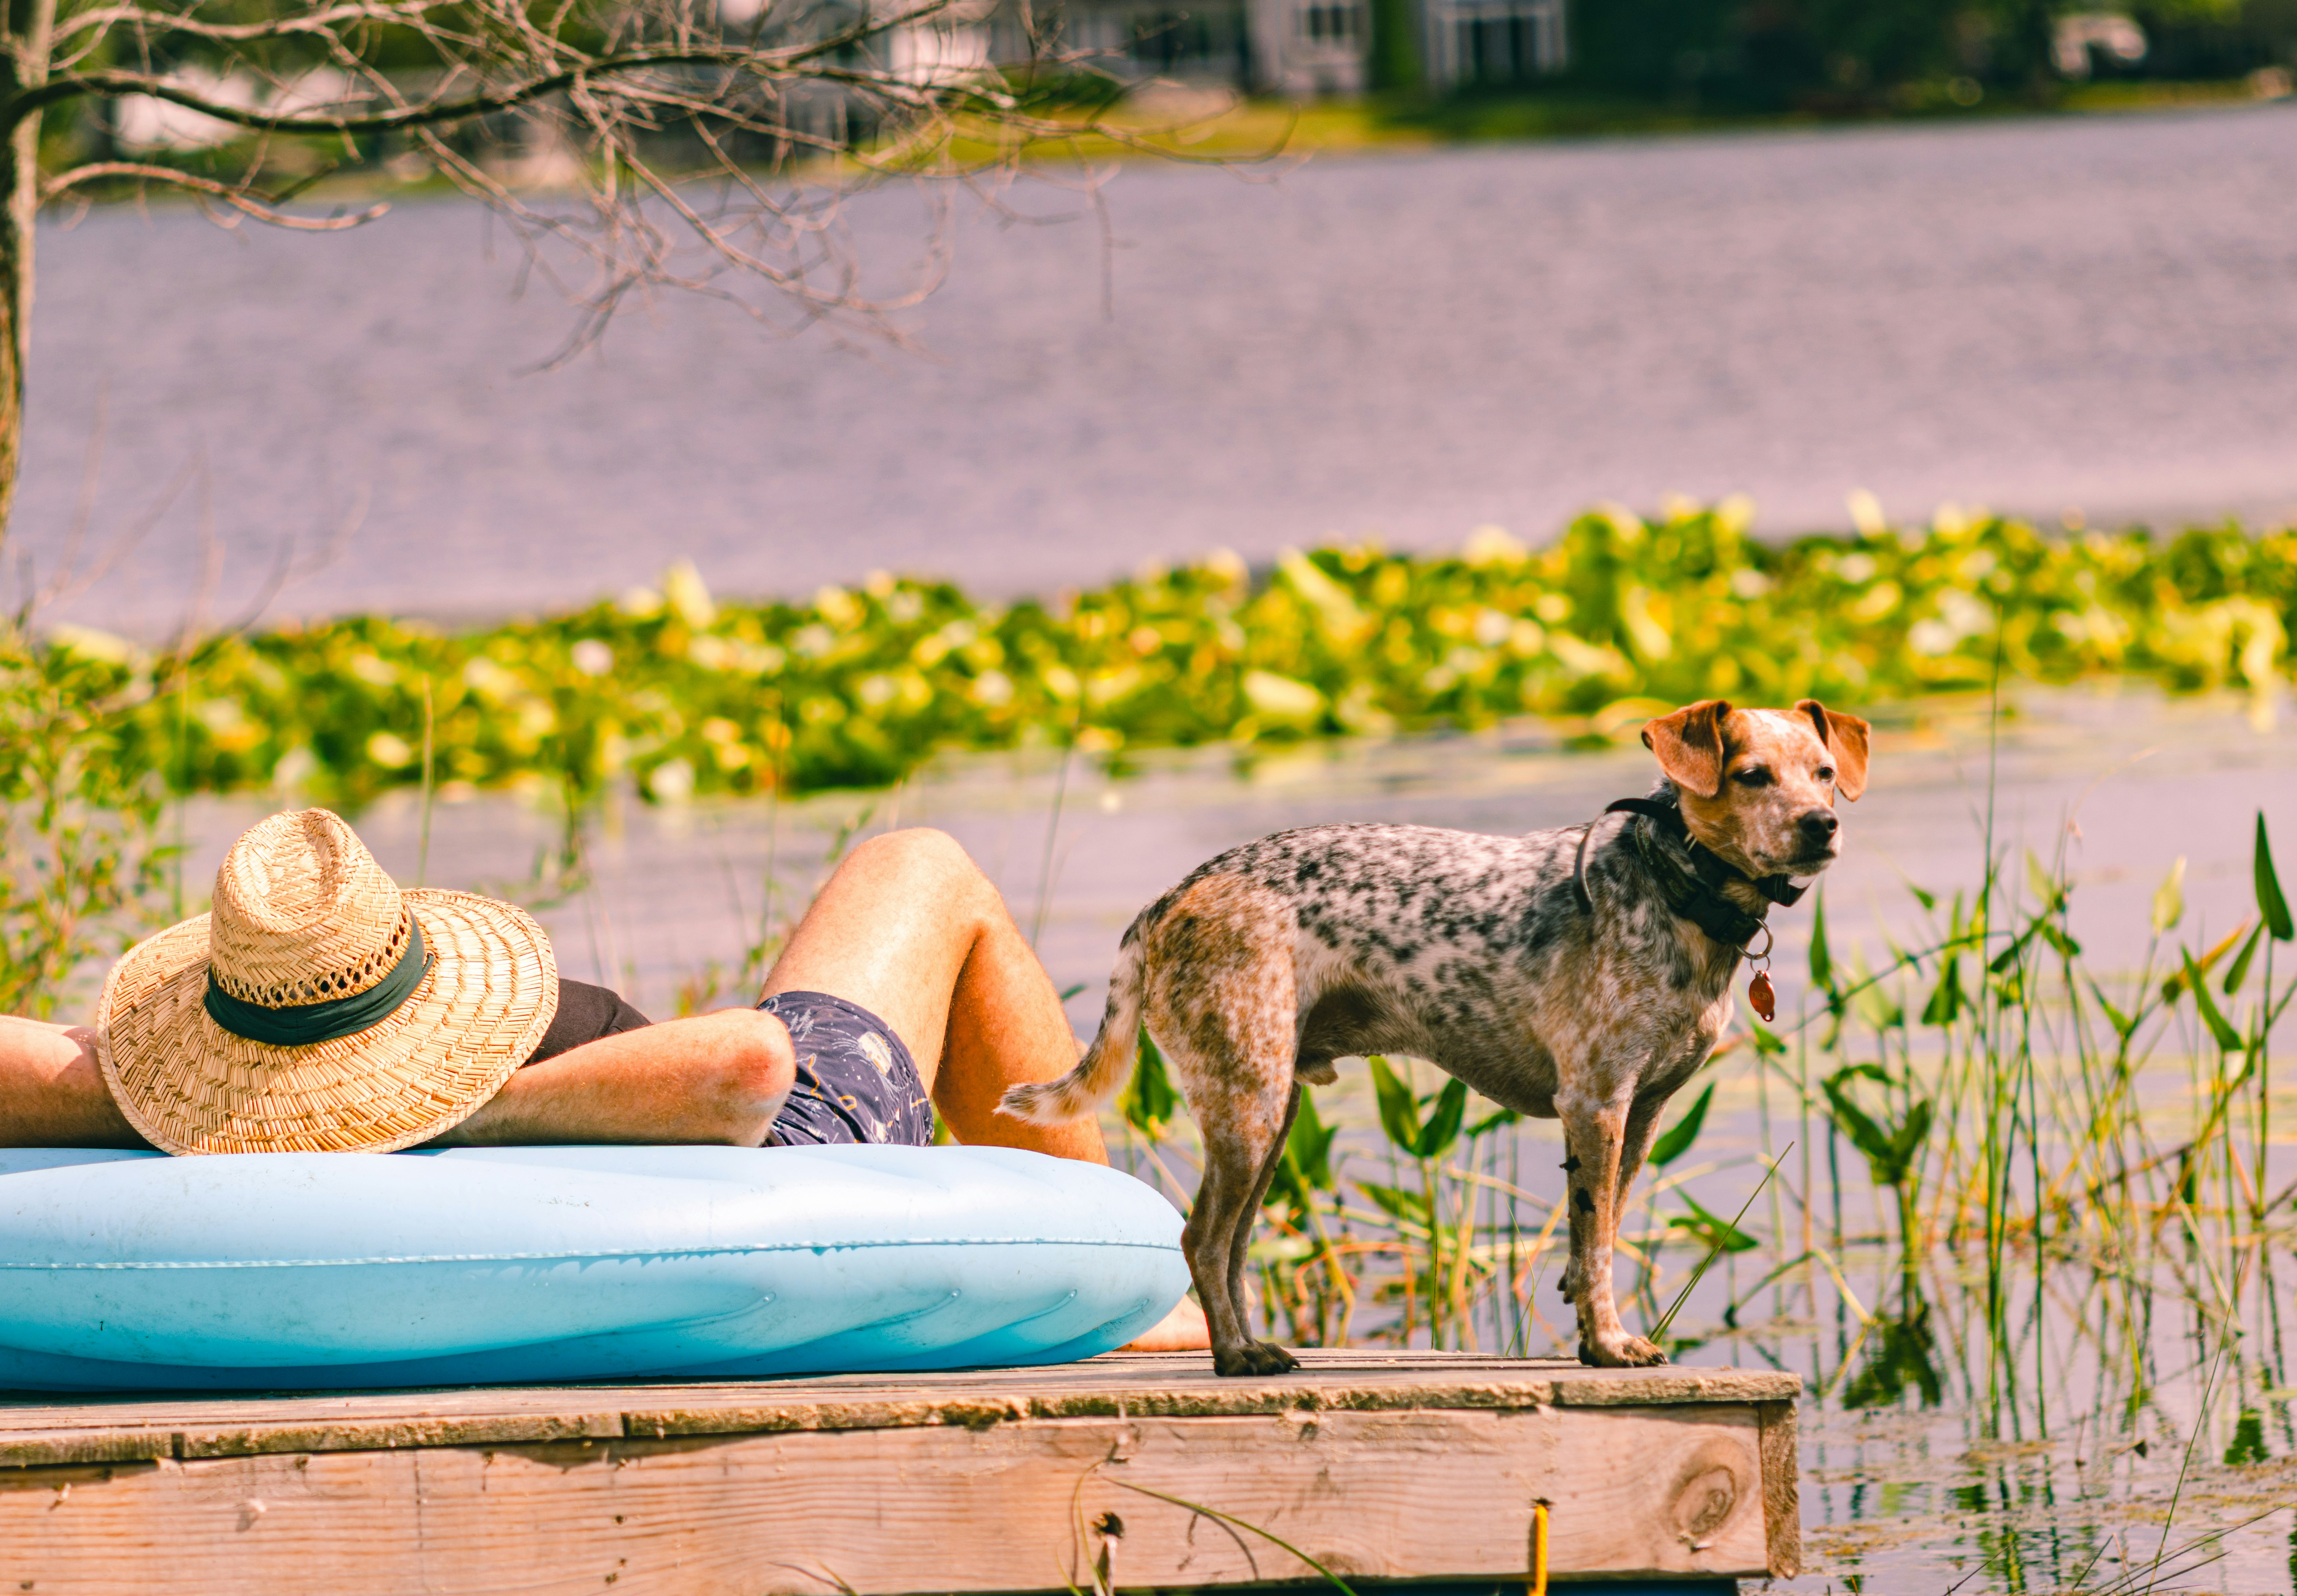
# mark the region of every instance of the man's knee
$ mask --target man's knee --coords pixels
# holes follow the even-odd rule
[[[930,827],[915,827],[878,834],[854,846],[849,856],[857,861],[866,861],[879,868],[977,873],[969,856],[959,843],[946,832]]]
[[[882,879],[900,881],[910,891],[929,891],[952,902],[976,897],[995,899],[995,889],[963,847],[950,834],[933,827],[912,827],[876,835],[855,847],[848,857],[854,867]]]

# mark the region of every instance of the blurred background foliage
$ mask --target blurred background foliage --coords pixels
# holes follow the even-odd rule
[[[1288,554],[1260,572],[1225,555],[1050,599],[994,606],[943,583],[880,575],[795,603],[720,604],[687,564],[645,589],[575,613],[455,632],[369,616],[207,639],[160,654],[102,632],[58,627],[21,664],[103,739],[98,760],[119,792],[276,790],[353,811],[387,788],[431,781],[444,799],[480,787],[547,788],[573,810],[625,776],[650,800],[889,785],[938,751],[1053,745],[1116,761],[1135,748],[1492,725],[1540,716],[1587,740],[1628,734],[1648,716],[1704,696],[1781,703],[1808,695],[1844,706],[1985,687],[1996,675],[2052,683],[2120,672],[2183,692],[2230,687],[2263,694],[2286,673],[2297,605],[2297,531],[2197,528],[2161,540],[2139,531],[2046,535],[2017,520],[1945,513],[1931,527],[1897,531],[1872,514],[1861,533],[1769,544],[1747,536],[1750,506],[1729,501],[1643,519],[1617,507],[1589,513],[1537,551],[1486,528],[1453,555],[1393,555],[1367,546]]]
[[[1836,112],[1967,109],[1990,95],[1998,103],[2050,103],[2061,95],[2069,74],[2053,54],[2061,18],[2078,13],[2125,14],[2144,31],[2145,53],[2134,62],[2093,49],[2074,78],[2228,78],[2290,63],[2297,35],[2297,0],[2137,0],[2136,4],[2070,5],[2038,0],[1608,0],[1573,10],[1573,80],[1587,87],[1670,101],[1700,110]]]

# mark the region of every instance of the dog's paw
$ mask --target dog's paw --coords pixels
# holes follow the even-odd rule
[[[1284,1348],[1269,1343],[1248,1340],[1231,1347],[1215,1348],[1214,1353],[1216,1373],[1224,1377],[1274,1376],[1297,1370],[1300,1366],[1298,1360]]]
[[[1667,1364],[1669,1361],[1662,1350],[1648,1339],[1621,1332],[1607,1337],[1582,1337],[1577,1351],[1579,1362],[1592,1367],[1644,1367]]]

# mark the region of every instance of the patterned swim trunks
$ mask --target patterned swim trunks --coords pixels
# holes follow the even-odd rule
[[[793,991],[776,994],[756,1005],[761,1011],[775,1015],[788,1027],[796,1052],[796,1083],[774,1123],[770,1145],[866,1143],[928,1147],[934,1140],[933,1108],[921,1077],[904,1043],[891,1027],[860,1006],[823,992]]]

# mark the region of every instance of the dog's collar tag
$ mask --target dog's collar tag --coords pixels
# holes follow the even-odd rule
[[[1742,953],[1755,968],[1748,990],[1748,998],[1750,1006],[1765,1023],[1772,1023],[1775,1015],[1775,994],[1768,969],[1774,938],[1766,924],[1762,928],[1766,945],[1759,955],[1742,949]]]
[[[1750,1006],[1764,1022],[1770,1023],[1775,1018],[1775,995],[1767,969],[1758,969],[1752,977],[1748,991],[1748,996]]]

